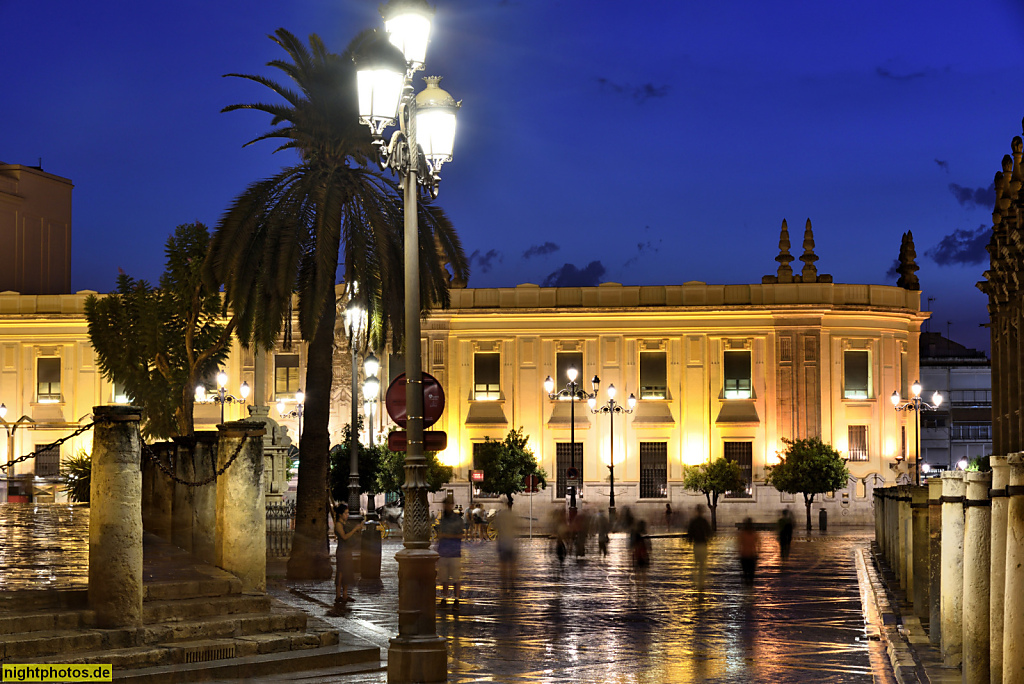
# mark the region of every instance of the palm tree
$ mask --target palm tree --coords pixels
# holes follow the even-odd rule
[[[300,336],[308,342],[304,428],[301,436],[295,533],[287,576],[294,579],[331,577],[326,518],[329,439],[328,426],[335,324],[337,315],[335,288],[339,263],[344,263],[344,282],[359,282],[359,295],[370,319],[370,343],[380,349],[388,338],[399,349],[403,327],[403,204],[401,190],[393,180],[365,166],[377,157],[369,133],[358,121],[353,53],[370,32],[361,33],[341,56],[328,52],[319,36],[310,35],[308,48],[290,32],[280,28],[270,38],[286,52],[290,61],[275,60],[268,63],[291,78],[291,88],[263,76],[231,74],[266,86],[285,101],[280,104],[257,103],[228,106],[224,111],[251,109],[271,114],[273,128],[247,144],[276,137],[282,141],[276,151],[295,150],[299,160],[271,177],[254,183],[235,199],[219,223],[206,264],[207,279],[225,284],[226,303],[238,316],[238,336],[244,346],[272,349],[297,292]],[[448,274],[443,262],[450,262],[454,277],[464,279],[469,274],[462,246],[445,214],[422,193],[419,215],[420,234],[421,290],[425,308],[448,305]]]

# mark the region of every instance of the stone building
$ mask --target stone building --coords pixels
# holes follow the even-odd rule
[[[57,295],[70,292],[71,252],[71,212],[72,184],[70,180],[45,172],[40,168],[0,162],[0,243],[5,247],[0,253],[0,292],[11,291],[27,294]]]

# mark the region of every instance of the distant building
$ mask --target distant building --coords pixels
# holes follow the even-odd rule
[[[40,168],[0,162],[0,245],[0,292],[11,291],[26,295],[53,295],[69,293],[71,287],[72,191],[73,185],[69,179],[44,172]]]
[[[921,412],[921,441],[923,461],[934,467],[952,470],[961,459],[968,461],[992,453],[992,416],[991,363],[984,352],[967,348],[934,332],[923,332],[920,337],[920,379],[923,399],[931,403],[933,392],[938,391],[944,398],[938,410]],[[907,391],[901,390],[901,396],[907,398]]]

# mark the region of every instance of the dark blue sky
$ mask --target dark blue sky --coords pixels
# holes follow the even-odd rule
[[[441,85],[463,102],[454,160],[443,169],[440,201],[453,219],[473,260],[472,287],[619,282],[627,284],[754,283],[775,271],[779,224],[788,218],[797,257],[805,219],[813,222],[820,270],[839,282],[896,283],[891,269],[904,231],[914,231],[924,297],[935,297],[933,328],[971,346],[987,347],[985,299],[974,287],[986,267],[992,179],[1024,115],[1024,3],[1014,0],[879,2],[595,2],[536,0],[440,0],[426,73],[446,76]],[[242,149],[243,144],[268,128],[268,117],[254,112],[219,113],[228,104],[265,100],[271,93],[253,83],[221,77],[227,72],[278,74],[264,64],[284,55],[266,36],[281,26],[303,37],[314,31],[339,52],[360,29],[379,25],[378,0],[76,3],[0,0],[5,65],[0,74],[0,160],[35,165],[75,182],[73,289],[109,290],[119,269],[156,281],[163,267],[162,244],[176,225],[198,219],[213,227],[235,193],[290,161],[268,142]]]

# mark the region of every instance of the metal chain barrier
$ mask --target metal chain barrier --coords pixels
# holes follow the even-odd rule
[[[196,482],[185,480],[175,475],[172,471],[148,445],[140,438],[143,455],[151,460],[159,467],[162,472],[175,482],[184,486],[193,487],[201,487],[212,483],[229,468],[240,454],[244,446],[247,439],[258,434],[246,432],[243,436],[234,452],[225,464],[210,477],[202,481]]]
[[[4,464],[0,464],[0,472],[5,472],[14,465],[35,457],[39,454],[59,446],[65,442],[93,428],[96,423],[92,422],[78,429],[69,435],[49,444],[39,447],[34,451],[19,457]]]

